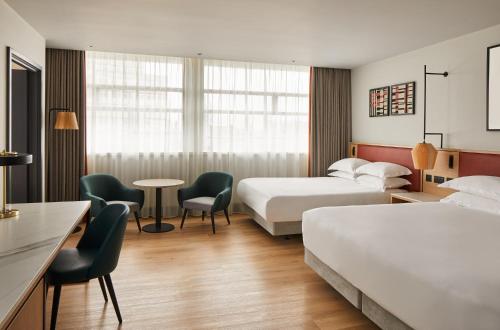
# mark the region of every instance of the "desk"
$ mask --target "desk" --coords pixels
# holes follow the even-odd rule
[[[20,216],[0,220],[0,329],[43,329],[45,320],[45,287],[44,276],[46,271],[66,240],[83,218],[91,206],[89,201],[70,202],[14,204],[13,207],[20,210]]]

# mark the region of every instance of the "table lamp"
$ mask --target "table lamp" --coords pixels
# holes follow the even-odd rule
[[[7,191],[7,166],[27,165],[32,163],[32,154],[27,154],[14,152],[10,152],[3,150],[5,151],[0,152],[0,164],[3,168],[3,195],[2,208],[0,211],[0,219],[8,218],[13,217],[19,215],[19,211],[14,209],[7,209],[6,205]]]

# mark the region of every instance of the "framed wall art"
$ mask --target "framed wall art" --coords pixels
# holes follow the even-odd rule
[[[369,117],[374,117],[389,116],[390,101],[389,94],[390,89],[388,85],[387,87],[374,88],[369,91]]]
[[[415,114],[415,92],[416,82],[415,81],[393,85],[391,87],[391,115],[410,115]]]

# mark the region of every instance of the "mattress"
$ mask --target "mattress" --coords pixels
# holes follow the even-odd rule
[[[388,311],[415,329],[500,329],[500,216],[485,212],[438,202],[434,203],[421,203],[328,208],[322,208],[306,211],[303,216],[303,239],[305,247],[323,262]]]
[[[237,187],[237,193],[242,202],[251,208],[263,218],[268,221],[275,222],[300,221],[305,210],[326,206],[357,205],[390,203],[390,192],[405,191],[400,189],[382,192],[374,188],[365,186],[348,179],[333,177],[326,177],[308,178],[250,178],[241,180]]]

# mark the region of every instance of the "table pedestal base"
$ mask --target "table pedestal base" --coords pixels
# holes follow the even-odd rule
[[[167,223],[160,223],[160,225],[153,223],[154,224],[149,224],[142,227],[143,232],[154,233],[167,232],[171,231],[175,229],[175,226],[171,224]]]

